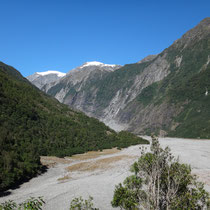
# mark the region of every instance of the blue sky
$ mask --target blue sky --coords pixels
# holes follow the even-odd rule
[[[149,1],[135,0],[0,0],[0,60],[15,67],[25,76],[32,74],[38,71],[55,70],[66,72],[82,64],[87,61],[98,61],[110,64],[124,64],[137,62],[149,54],[155,54],[159,53],[173,43],[173,41],[179,38],[187,31],[196,25],[205,17],[210,17],[210,0],[153,0]]]

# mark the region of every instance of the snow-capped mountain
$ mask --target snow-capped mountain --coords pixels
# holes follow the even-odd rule
[[[110,64],[106,64],[96,61],[90,61],[92,62],[87,62],[82,65],[71,70],[66,74],[58,71],[53,71],[37,72],[34,74],[27,77],[28,80],[40,89],[46,92],[52,87],[61,82],[61,83],[65,82],[74,84],[74,85],[83,81],[85,81],[89,79],[90,74],[93,75],[97,73],[102,74],[106,73],[107,72],[111,72],[121,67],[121,65]]]
[[[103,74],[107,72],[111,72],[120,68],[121,67],[123,66],[119,65],[111,64],[106,64],[96,61],[90,61],[92,62],[87,62],[80,66],[74,69],[70,70],[64,78],[61,79],[63,80],[68,81],[75,85],[75,84],[86,81],[86,80],[88,81],[91,77],[95,77],[93,75]]]
[[[41,72],[37,72],[32,75],[31,75],[27,77],[26,78],[32,83],[40,89],[47,84],[58,81],[58,80],[66,75],[66,73],[61,73],[63,72],[48,70],[50,71]]]
[[[85,73],[80,71],[85,69],[86,73],[90,71],[90,72],[95,70],[106,71],[113,71],[123,66],[119,65],[113,64],[106,64],[96,61],[90,61],[92,62],[87,62],[80,66],[75,68],[75,69],[70,70],[67,74],[74,74],[74,72],[80,72],[83,74]]]
[[[43,76],[50,75],[51,74],[55,74],[59,77],[62,77],[66,75],[66,73],[61,73],[63,72],[48,70],[50,71],[40,72],[36,72],[36,74]]]
[[[90,61],[92,62],[87,62],[83,64],[80,68],[86,67],[89,66],[94,66],[107,67],[111,67],[115,68],[115,67],[120,65],[112,64],[105,64],[101,62],[95,61]]]

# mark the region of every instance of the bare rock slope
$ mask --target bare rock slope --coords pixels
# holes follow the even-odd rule
[[[36,86],[40,89],[41,89],[47,84],[53,83],[66,75],[67,74],[57,71],[47,71],[45,72],[37,72],[32,75],[28,76],[27,79]]]

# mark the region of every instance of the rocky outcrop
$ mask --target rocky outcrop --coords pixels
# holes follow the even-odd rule
[[[210,27],[210,18],[205,18],[196,26],[192,29],[185,33],[180,39],[176,40],[173,44],[174,46],[179,47],[185,48],[190,46],[192,44],[201,40],[205,38],[209,35]]]
[[[107,124],[109,124],[108,122],[112,120],[115,120],[119,121],[118,115],[125,109],[125,107],[139,95],[144,88],[154,83],[155,82],[159,81],[166,77],[168,75],[169,71],[168,71],[170,66],[166,59],[165,60],[166,54],[162,56],[158,55],[156,60],[146,67],[144,69],[141,73],[136,75],[132,85],[129,88],[125,89],[121,89],[117,91],[115,95],[110,102],[108,107],[106,107],[103,111],[103,113],[100,119]]]
[[[36,86],[40,89],[43,89],[45,85],[50,85],[48,84],[53,83],[57,81],[61,78],[65,76],[66,74],[61,72],[55,71],[48,71],[44,72],[37,72],[32,75],[28,76],[27,79]]]
[[[83,111],[89,115],[94,116],[93,111],[94,113],[95,107],[94,103],[95,99],[95,93],[97,92],[97,88],[92,87],[93,83],[99,82],[108,74],[120,68],[120,65],[116,65],[104,64],[99,62],[93,61],[95,62],[88,62],[68,72],[65,77],[62,78],[57,82],[53,84],[51,83],[49,88],[45,89],[46,92],[53,96],[61,102]]]
[[[148,55],[148,56],[144,58],[138,62],[136,63],[142,63],[146,62],[151,61],[157,57],[157,55]]]

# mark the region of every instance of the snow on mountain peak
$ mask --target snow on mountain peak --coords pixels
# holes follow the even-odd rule
[[[113,64],[105,64],[101,62],[95,61],[90,61],[92,62],[87,62],[82,65],[81,67],[94,66],[108,66],[113,67],[117,65]]]
[[[35,72],[39,75],[44,76],[51,74],[55,74],[59,77],[63,77],[67,74],[65,73],[61,73],[63,72],[48,70],[50,71],[40,72]]]

